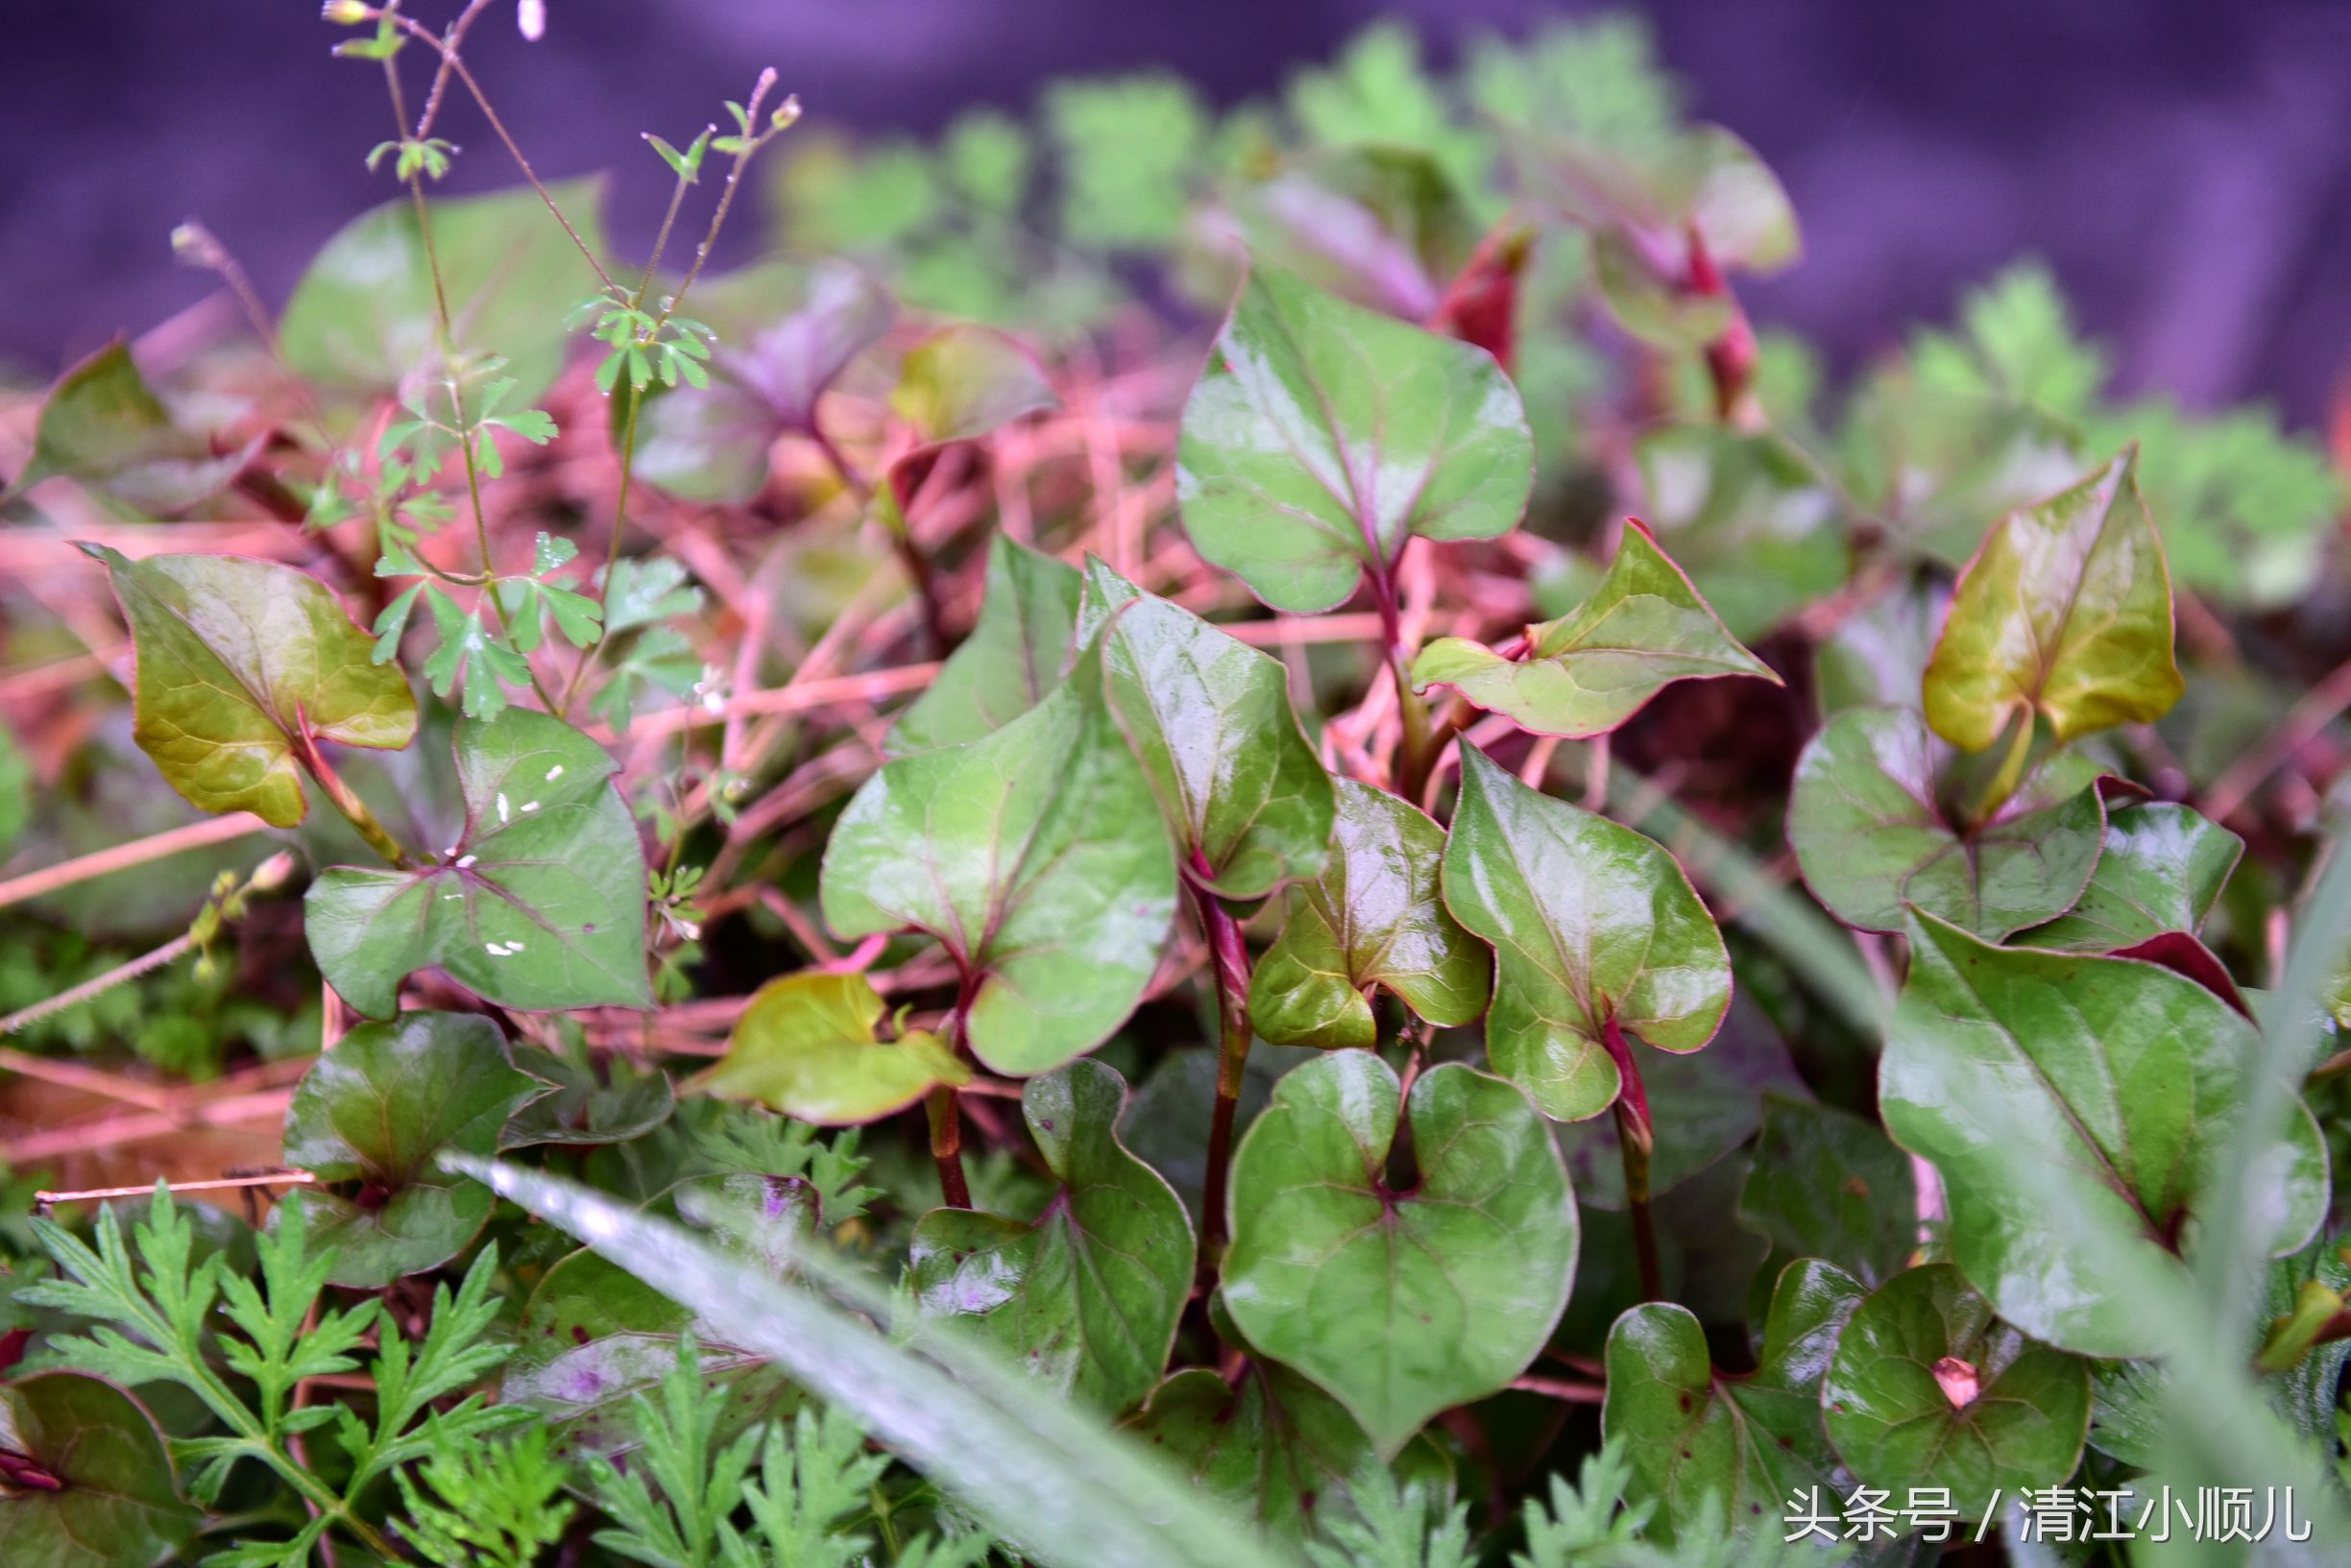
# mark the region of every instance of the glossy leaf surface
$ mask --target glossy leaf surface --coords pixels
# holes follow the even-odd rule
[[[176,1557],[202,1521],[200,1511],[179,1499],[164,1440],[145,1410],[118,1388],[93,1378],[56,1371],[18,1379],[0,1388],[0,1558],[14,1568],[145,1568]]]
[[[1192,1280],[1195,1248],[1190,1218],[1172,1188],[1119,1143],[1116,1128],[1127,1092],[1119,1073],[1103,1063],[1081,1060],[1027,1083],[1022,1104],[1031,1133],[1060,1188],[1032,1225],[969,1210],[936,1209],[917,1222],[909,1253],[909,1281],[925,1315],[977,1319],[983,1333],[1043,1381],[1108,1413],[1136,1406],[1161,1378]]]
[[[2039,1339],[2090,1356],[2129,1356],[2150,1352],[2148,1320],[2132,1303],[2133,1287],[2067,1238],[2090,1227],[2134,1257],[2133,1280],[2152,1266],[2186,1281],[2170,1253],[2194,1240],[2187,1232],[2249,1093],[2244,1065],[2260,1057],[2252,1024],[2212,992],[2165,969],[2136,960],[1991,947],[1949,924],[1922,914],[1910,926],[1911,966],[1880,1067],[1880,1106],[1888,1130],[1902,1146],[1934,1162],[1947,1187],[1951,1258],[2000,1315]],[[2326,1163],[2311,1115],[2296,1099],[2263,1178],[2269,1252],[2297,1249],[2326,1210]]]
[[[40,412],[30,459],[15,480],[17,490],[60,474],[86,481],[132,506],[156,513],[177,513],[217,493],[235,479],[260,447],[260,436],[241,449],[216,454],[203,437],[182,428],[143,377],[127,346],[118,339],[70,369],[52,390]]]
[[[1713,1369],[1701,1322],[1682,1306],[1658,1302],[1636,1307],[1617,1319],[1608,1338],[1603,1428],[1609,1439],[1623,1442],[1635,1477],[1627,1497],[1655,1499],[1668,1538],[1708,1526],[1743,1532],[1777,1527],[1786,1500],[1815,1486],[1831,1497],[1835,1460],[1823,1431],[1819,1389],[1841,1328],[1863,1297],[1862,1287],[1839,1269],[1816,1259],[1789,1264],[1774,1289],[1755,1372],[1735,1378]]]
[[[1108,704],[1148,774],[1186,865],[1206,864],[1202,884],[1220,897],[1259,898],[1286,880],[1319,875],[1324,866],[1334,815],[1333,784],[1299,726],[1290,702],[1288,672],[1281,663],[1164,599],[1142,592],[1097,559],[1089,564],[1087,593],[1103,606],[1117,606],[1102,638],[1102,656]]]
[[[567,318],[572,302],[594,290],[595,277],[534,192],[521,189],[475,197],[437,198],[431,204],[431,243],[461,353],[503,357],[502,374],[518,382],[510,397],[517,406],[534,404],[555,381],[570,335]],[[295,372],[320,382],[371,391],[393,390],[434,352],[437,327],[435,286],[414,204],[404,195],[353,219],[321,249],[296,286],[279,324],[285,355]],[[555,181],[546,189],[593,252],[603,253],[600,181]]]
[[[2243,851],[2242,838],[2180,803],[2150,802],[2113,808],[2104,831],[2101,855],[2081,898],[2061,917],[2024,934],[2024,945],[2078,952],[2107,952],[2129,947],[2167,932],[2196,933],[2213,907]]]
[[[885,1043],[875,1036],[886,1006],[864,975],[808,972],[769,980],[753,996],[731,1035],[726,1056],[695,1079],[693,1087],[720,1096],[752,1099],[800,1120],[834,1125],[869,1122],[911,1104],[935,1085],[968,1083],[971,1073],[934,1033],[910,1029]]]
[[[1918,1244],[1916,1184],[1909,1158],[1874,1124],[1850,1113],[1779,1093],[1764,1095],[1762,1123],[1754,1165],[1738,1198],[1739,1222],[1765,1238],[1784,1256],[1825,1258],[1871,1287],[1892,1277]]]
[[[2019,712],[2037,714],[2060,741],[2128,722],[2150,722],[2167,712],[2185,689],[2172,656],[2173,617],[2170,586],[2159,541],[2138,490],[2132,447],[2072,487],[2042,503],[2011,514],[1996,525],[1961,577],[1925,681],[1925,714],[1937,733],[1969,752],[1987,749]]]
[[[1491,539],[1516,524],[1532,486],[1533,442],[1517,393],[1488,352],[1345,302],[1275,267],[1255,266],[1185,407],[1179,449],[1178,499],[1193,544],[1209,562],[1235,572],[1270,606],[1300,613],[1327,609],[1349,595],[1366,568],[1384,571],[1414,533],[1436,540]]]
[[[134,562],[106,545],[83,545],[85,552],[108,567],[136,647],[134,736],[167,780],[190,803],[216,814],[247,808],[279,828],[301,823],[307,807],[296,748],[311,736],[375,749],[400,749],[416,734],[416,705],[402,673],[373,662],[374,643],[323,585],[294,567],[231,556],[160,555]]]
[[[1845,924],[1876,931],[1900,931],[1908,905],[1995,940],[2054,918],[2080,901],[2098,862],[2105,817],[2094,765],[2074,753],[2057,753],[2029,774],[1987,822],[1964,829],[1941,805],[1940,779],[1952,755],[1913,709],[1854,708],[1835,714],[1799,758],[1789,808],[1789,835],[1806,882],[1824,905]]]
[[[948,656],[934,680],[900,717],[885,744],[894,758],[978,739],[1032,709],[1060,683],[1069,661],[1083,577],[1078,569],[998,534],[991,541],[986,568],[986,588],[978,620],[970,636]]]
[[[1609,1023],[1663,1051],[1696,1051],[1711,1039],[1729,1005],[1733,977],[1721,935],[1680,866],[1660,845],[1628,828],[1537,792],[1465,743],[1461,796],[1444,853],[1442,882],[1446,905],[1463,926],[1495,946],[1498,964],[1486,1041],[1494,1069],[1526,1089],[1544,1115],[1562,1121],[1583,1120],[1608,1109],[1621,1088],[1621,1074],[1603,1039]]]
[[[1509,658],[1464,639],[1439,639],[1419,653],[1411,669],[1416,687],[1449,686],[1477,707],[1502,713],[1532,733],[1579,738],[1605,734],[1625,722],[1662,688],[1676,680],[1745,675],[1780,684],[1778,677],[1731,635],[1718,616],[1636,519],[1627,520],[1615,557],[1591,598],[1571,615],[1526,630],[1524,657]]]
[[[1490,1394],[1516,1376],[1540,1350],[1566,1301],[1577,1252],[1578,1223],[1570,1186],[1545,1126],[1515,1087],[1455,1063],[1434,1067],[1415,1082],[1408,1110],[1419,1185],[1405,1193],[1388,1186],[1388,1162],[1399,1122],[1396,1074],[1370,1052],[1331,1051],[1285,1076],[1234,1158],[1231,1244],[1224,1274],[1226,1307],[1243,1334],[1267,1355],[1297,1369],[1347,1407],[1385,1453],[1394,1453],[1436,1411]]]
[[[524,1046],[511,1051],[516,1066],[553,1090],[522,1107],[509,1122],[500,1143],[507,1149],[544,1144],[585,1146],[622,1143],[647,1133],[667,1120],[676,1102],[668,1075],[658,1067],[638,1068],[619,1052],[609,1053],[602,1062],[545,1049]]]
[[[1281,935],[1254,965],[1249,995],[1249,1020],[1260,1036],[1275,1044],[1335,1049],[1370,1047],[1377,1036],[1371,995],[1382,988],[1400,998],[1423,1021],[1447,1027],[1470,1024],[1482,1013],[1491,988],[1491,955],[1445,909],[1439,885],[1444,832],[1413,805],[1387,791],[1345,778],[1335,781],[1337,808],[1327,865],[1320,877],[1290,889]]]
[[[1018,1075],[1044,1072],[1094,1048],[1127,1016],[1151,978],[1174,914],[1176,860],[1150,782],[1116,728],[1103,697],[1099,653],[1088,652],[1070,678],[1036,708],[979,741],[889,762],[861,787],[834,828],[822,865],[821,893],[826,920],[844,939],[913,926],[937,937],[978,985],[967,1019],[969,1047],[989,1067]]]
[[[1948,1488],[1952,1506],[1962,1516],[1979,1517],[1995,1496],[2057,1485],[2072,1474],[2083,1448],[2092,1408],[2088,1364],[2079,1358],[2034,1343],[1994,1316],[1990,1307],[1949,1264],[1905,1270],[1881,1286],[1851,1315],[1820,1390],[1829,1435],[1857,1480],[1902,1498],[1917,1488]]]
[[[645,869],[636,821],[610,781],[618,765],[603,748],[550,715],[515,707],[490,721],[460,720],[454,735],[455,771],[466,812],[463,832],[443,860],[404,872],[334,867],[316,880],[305,899],[306,930],[321,972],[349,1004],[369,1017],[390,1016],[403,977],[435,964],[471,990],[501,1005],[530,1009],[651,1003],[644,969]]]
[[[492,1155],[511,1114],[549,1087],[513,1068],[497,1025],[478,1015],[409,1011],[391,1024],[364,1024],[352,1029],[303,1076],[287,1108],[284,1137],[284,1162],[327,1183],[358,1183],[354,1196],[317,1188],[296,1190],[284,1200],[303,1211],[314,1245],[335,1247],[334,1284],[376,1289],[402,1275],[434,1267],[461,1251],[487,1219],[496,1200],[486,1187],[447,1172],[435,1162],[443,1152]]]

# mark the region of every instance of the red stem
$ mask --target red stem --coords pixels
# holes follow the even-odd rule
[[[1602,1041],[1620,1072],[1621,1088],[1613,1108],[1624,1171],[1628,1212],[1633,1230],[1643,1300],[1664,1300],[1660,1259],[1651,1206],[1651,1163],[1655,1141],[1654,1125],[1638,1068],[1613,1014],[1603,1021]]]
[[[1237,922],[1206,885],[1215,873],[1197,850],[1186,872],[1210,953],[1218,988],[1220,1025],[1220,1059],[1203,1189],[1202,1238],[1199,1267],[1203,1286],[1212,1279],[1226,1235],[1227,1190],[1233,1130],[1251,1035],[1248,1015],[1249,962]]]

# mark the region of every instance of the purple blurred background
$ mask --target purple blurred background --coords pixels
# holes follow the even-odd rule
[[[1695,111],[1740,131],[1785,178],[1806,229],[1807,259],[1750,295],[1757,316],[1800,328],[1848,367],[1919,319],[1946,319],[1959,289],[2022,253],[2046,258],[2115,356],[2123,389],[2169,388],[2193,406],[2264,396],[2304,424],[2321,418],[2351,349],[2350,5],[2283,0],[1649,0],[1665,60],[1692,85]],[[392,190],[359,161],[391,123],[373,65],[332,60],[312,0],[12,0],[0,162],[0,361],[42,376],[119,327],[143,328],[204,294],[208,280],[171,264],[165,234],[182,217],[200,216],[243,256],[274,302],[338,224]],[[1040,82],[1060,73],[1168,66],[1224,103],[1265,92],[1383,15],[1413,23],[1442,61],[1473,31],[1515,33],[1563,8],[1515,0],[549,0],[546,39],[526,46],[506,15],[485,17],[469,51],[517,135],[546,176],[617,169],[616,230],[648,233],[667,188],[637,133],[655,129],[680,141],[770,61],[818,123],[929,132],[973,102],[1025,110]],[[507,183],[511,169],[468,105],[444,123],[465,149],[450,189]],[[418,15],[434,23],[456,7],[417,0]]]

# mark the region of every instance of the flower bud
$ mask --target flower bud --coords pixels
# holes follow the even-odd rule
[[[376,15],[374,9],[361,0],[327,0],[322,9],[322,20],[333,25],[353,26],[364,24]]]

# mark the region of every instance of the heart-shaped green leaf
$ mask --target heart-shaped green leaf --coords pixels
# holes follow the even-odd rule
[[[609,781],[618,765],[601,747],[559,720],[535,711],[509,708],[493,721],[460,720],[454,731],[455,771],[467,816],[462,833],[444,860],[402,872],[332,867],[314,882],[305,899],[306,931],[319,970],[348,1003],[369,1017],[390,1016],[402,978],[433,964],[488,1001],[518,1009],[651,1004],[644,964],[645,868],[635,818]]]
[[[1898,931],[1910,905],[1995,940],[2056,917],[2080,900],[2097,863],[2105,816],[2095,765],[2071,751],[2054,754],[2024,780],[1988,821],[1967,829],[1955,824],[1941,805],[1940,777],[1952,755],[1913,709],[1854,708],[1837,713],[1807,745],[1798,762],[1789,807],[1789,836],[1806,880],[1821,903],[1846,924],[1868,930]]]
[[[2261,1057],[2253,1024],[2211,991],[2166,969],[2138,960],[1993,947],[1930,915],[1918,914],[1909,925],[1911,966],[1881,1061],[1879,1090],[1885,1126],[1903,1146],[1934,1162],[1946,1185],[1952,1259],[1999,1314],[2037,1339],[2088,1356],[2138,1356],[2159,1348],[2133,1296],[2150,1265],[2187,1281],[2175,1259],[2248,1096],[2244,1065]],[[2268,1181],[2267,1250],[2278,1254],[2299,1248],[2326,1211],[2328,1170],[2315,1122],[2295,1098]],[[2069,1239],[2092,1228],[2133,1256],[2126,1278]]]
[[[1713,424],[1670,427],[1643,439],[1637,451],[1653,528],[1731,636],[1742,639],[1767,634],[1796,610],[1844,586],[1851,567],[1845,508],[1806,456],[1775,434],[1751,435]]]
[[[1579,1226],[1570,1184],[1544,1124],[1515,1087],[1454,1062],[1432,1068],[1415,1082],[1408,1111],[1419,1182],[1405,1192],[1390,1186],[1389,1164],[1401,1099],[1396,1074],[1369,1051],[1327,1052],[1286,1075],[1234,1157],[1230,1248],[1223,1270],[1225,1306],[1249,1343],[1304,1374],[1349,1408],[1384,1454],[1393,1454],[1435,1412],[1501,1389],[1539,1354],[1566,1302],[1575,1266]]]
[[[812,972],[779,977],[761,986],[737,1023],[725,1057],[689,1085],[714,1095],[753,1099],[799,1120],[834,1125],[870,1122],[912,1104],[937,1083],[969,1083],[971,1073],[933,1032],[911,1029],[887,1042],[877,1041],[875,1030],[886,1008],[864,975]]]
[[[1705,1051],[1687,1054],[1662,1053],[1643,1067],[1644,1092],[1655,1139],[1648,1174],[1652,1197],[1663,1194],[1710,1167],[1754,1136],[1760,1124],[1766,1093],[1807,1094],[1779,1031],[1754,1001],[1735,996],[1719,1032]],[[1555,1126],[1554,1131],[1585,1214],[1627,1207],[1623,1156],[1615,1119],[1600,1117]]]
[[[1614,559],[1590,599],[1571,615],[1526,629],[1524,656],[1511,659],[1466,639],[1441,638],[1422,650],[1411,668],[1415,687],[1450,686],[1478,708],[1505,714],[1522,728],[1543,735],[1584,737],[1609,733],[1628,720],[1660,690],[1676,680],[1747,675],[1781,684],[1781,679],[1733,638],[1679,567],[1666,557],[1637,519],[1627,519]]]
[[[1925,714],[1936,733],[1970,752],[1987,749],[2019,712],[2043,718],[2060,742],[2127,722],[2151,722],[2168,712],[2185,688],[2173,660],[2173,607],[2161,543],[2137,488],[2133,446],[2056,496],[2009,515],[1993,528],[1960,580],[1924,683]]]
[[[1336,781],[1336,813],[1327,866],[1320,878],[1290,889],[1281,935],[1254,965],[1249,997],[1249,1020],[1260,1036],[1275,1044],[1331,1049],[1370,1047],[1377,1033],[1370,993],[1384,987],[1428,1023],[1451,1027],[1470,1024],[1483,1012],[1491,987],[1491,956],[1445,909],[1439,887],[1444,832],[1408,801],[1370,785],[1344,777]]]
[[[948,656],[936,678],[904,712],[885,743],[888,756],[897,757],[978,739],[1032,709],[1059,683],[1069,660],[1083,577],[1075,567],[1015,543],[1001,532],[992,539],[986,567],[986,589],[978,621],[970,636]]]
[[[1240,575],[1268,605],[1299,613],[1325,610],[1352,593],[1365,568],[1385,573],[1412,534],[1442,541],[1491,538],[1515,526],[1524,508],[1533,479],[1533,444],[1518,394],[1488,352],[1345,302],[1273,266],[1255,266],[1183,411],[1177,493],[1187,532],[1202,558]]]
[[[2183,805],[2156,802],[2119,806],[2112,810],[2104,830],[2101,854],[2082,897],[2062,917],[2025,932],[2024,945],[2074,952],[2112,952],[2168,932],[2193,934],[2199,930],[2242,855],[2243,843],[2236,834]]]
[[[1123,1078],[1105,1064],[1082,1059],[1027,1083],[1022,1103],[1032,1137],[1060,1187],[1032,1225],[969,1210],[936,1209],[920,1219],[912,1236],[909,1279],[922,1309],[929,1315],[976,1318],[983,1332],[1035,1375],[1105,1411],[1123,1411],[1139,1403],[1160,1379],[1193,1278],[1195,1247],[1190,1218],[1170,1186],[1120,1144],[1115,1129],[1127,1094]]]
[[[395,388],[433,351],[437,334],[436,268],[461,351],[504,356],[503,375],[515,379],[511,406],[533,405],[556,380],[567,344],[570,303],[592,291],[596,280],[570,239],[549,220],[537,193],[521,189],[471,198],[434,199],[431,209],[431,254],[428,258],[414,202],[403,196],[368,211],[338,231],[315,256],[288,301],[279,327],[286,358],[297,373],[317,382],[381,392]],[[603,253],[600,181],[557,181],[546,188],[589,249]]]
[[[975,988],[967,1014],[967,1043],[980,1059],[998,1072],[1026,1074],[1047,1071],[1099,1045],[1132,1010],[1152,975],[1175,911],[1176,860],[1150,782],[1119,733],[1103,696],[1100,649],[1090,648],[1066,681],[1033,710],[979,741],[890,761],[862,786],[836,824],[823,862],[820,890],[826,920],[845,939],[914,926],[940,940]]]
[[[134,562],[107,545],[83,544],[85,552],[108,567],[136,649],[134,737],[174,788],[194,805],[212,813],[249,809],[276,827],[299,824],[307,810],[298,754],[320,738],[375,749],[400,749],[414,737],[417,718],[413,695],[398,667],[375,663],[373,642],[322,584],[294,567],[231,556],[160,555]]]
[[[435,1159],[446,1150],[487,1157],[495,1153],[510,1115],[549,1087],[513,1068],[497,1025],[480,1015],[415,1011],[388,1024],[362,1024],[322,1055],[297,1087],[286,1111],[284,1162],[327,1183],[359,1183],[351,1196],[319,1188],[296,1190],[285,1201],[302,1209],[315,1245],[335,1253],[335,1284],[371,1289],[445,1263],[470,1242],[492,1212],[496,1198],[484,1185],[445,1172]]]
[[[1498,964],[1486,1041],[1494,1069],[1526,1089],[1544,1115],[1564,1122],[1597,1116],[1615,1100],[1623,1080],[1605,1035],[1612,1026],[1668,1052],[1697,1051],[1712,1038],[1729,1005],[1733,975],[1720,932],[1679,865],[1662,847],[1636,832],[1531,789],[1471,746],[1463,745],[1461,797],[1444,852],[1442,884],[1446,904],[1460,924],[1495,946]]]
[[[1214,895],[1244,900],[1261,897],[1288,880],[1317,876],[1325,865],[1334,814],[1333,784],[1292,712],[1287,670],[1276,661],[1162,598],[1143,592],[1096,559],[1088,563],[1088,603],[1114,609],[1101,641],[1108,704],[1147,772],[1193,880]]]
[[[1634,1474],[1627,1500],[1656,1499],[1665,1540],[1695,1529],[1749,1532],[1779,1526],[1786,1500],[1814,1488],[1832,1495],[1835,1461],[1823,1430],[1819,1389],[1839,1332],[1864,1295],[1861,1285],[1828,1263],[1806,1259],[1786,1266],[1773,1292],[1755,1372],[1734,1376],[1715,1371],[1700,1321],[1682,1306],[1658,1302],[1636,1307],[1618,1318],[1608,1336],[1603,1430],[1611,1440],[1623,1442]]]
[[[145,1409],[107,1382],[55,1371],[22,1378],[0,1388],[0,1556],[12,1568],[145,1568],[173,1559],[193,1535],[202,1513],[179,1498],[166,1444]]]
[[[2053,1486],[2070,1478],[2081,1455],[2090,1418],[2091,1393],[2087,1363],[2034,1342],[1995,1317],[1989,1304],[1950,1265],[1936,1264],[1900,1273],[1873,1292],[1847,1322],[1820,1388],[1828,1435],[1854,1478],[1902,1499],[1919,1488],[1948,1488],[1951,1507],[1963,1516],[1977,1517],[2000,1496]]]
[[[547,1144],[589,1146],[622,1143],[641,1136],[668,1120],[676,1098],[668,1075],[656,1066],[639,1070],[618,1052],[608,1053],[600,1068],[580,1047],[578,1056],[526,1046],[511,1052],[516,1066],[554,1090],[523,1106],[509,1122],[500,1142],[505,1149]]]
[[[1918,1236],[1915,1179],[1909,1159],[1875,1124],[1842,1110],[1774,1092],[1764,1095],[1762,1122],[1753,1168],[1738,1199],[1738,1219],[1786,1256],[1825,1258],[1871,1287],[1892,1276],[1916,1247]]]
[[[181,511],[215,494],[234,480],[258,450],[264,438],[256,437],[241,449],[216,455],[205,438],[182,428],[146,382],[125,344],[119,338],[66,372],[42,405],[31,457],[12,487],[19,491],[57,474],[81,479],[141,511],[166,514]]]

